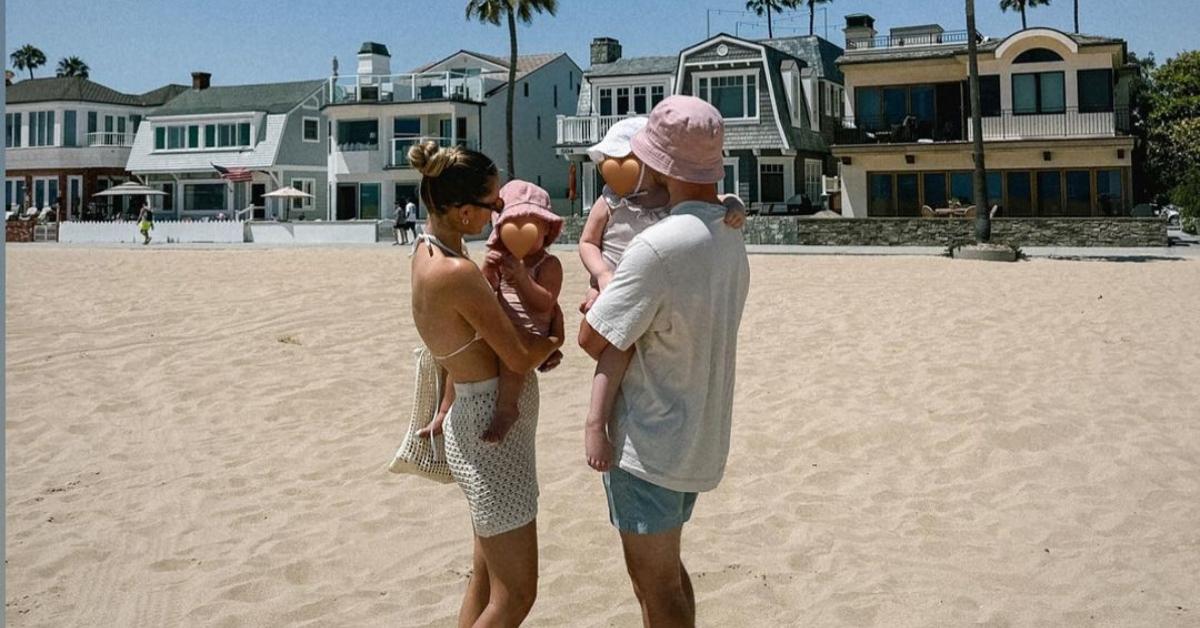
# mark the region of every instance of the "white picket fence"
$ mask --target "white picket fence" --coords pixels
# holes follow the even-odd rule
[[[155,223],[151,235],[153,241],[161,243],[241,243],[246,241],[244,222],[232,221],[188,222],[164,221]],[[68,221],[59,224],[59,241],[66,243],[141,243],[142,239],[137,222],[125,221],[94,222],[88,221]]]

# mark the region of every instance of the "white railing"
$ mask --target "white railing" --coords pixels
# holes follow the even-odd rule
[[[397,103],[448,100],[482,102],[488,90],[500,85],[507,79],[507,72],[469,73],[448,71],[431,73],[375,75],[365,74],[329,77],[328,82],[329,102],[333,104],[366,103]]]
[[[623,119],[634,117],[636,114],[602,116],[598,115],[584,116],[560,116],[556,117],[557,127],[557,145],[589,145],[598,143],[615,123]]]
[[[109,132],[95,132],[86,134],[86,146],[108,146],[127,147],[132,146],[133,138],[133,134],[129,133]]]
[[[413,145],[429,141],[433,141],[442,146],[457,145],[472,149],[477,151],[477,142],[472,139],[426,136],[402,136],[391,139],[388,162],[388,167],[397,168],[410,168],[407,156],[409,148]]]

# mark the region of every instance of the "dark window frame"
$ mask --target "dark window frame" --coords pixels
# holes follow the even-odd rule
[[[1012,73],[1010,81],[1010,92],[1013,99],[1012,115],[1058,115],[1066,113],[1066,93],[1065,72],[1061,70],[1050,71],[1018,73]],[[1044,110],[1042,95],[1042,75],[1060,75],[1062,88],[1062,108],[1058,110]],[[1034,99],[1035,107],[1034,111],[1018,111],[1015,104],[1016,84],[1018,77],[1034,76]]]

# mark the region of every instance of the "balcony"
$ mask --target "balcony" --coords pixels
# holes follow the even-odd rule
[[[634,117],[639,114],[601,116],[597,115],[585,116],[558,116],[556,120],[557,124],[557,144],[561,146],[588,146],[598,143],[615,123],[623,119]]]
[[[1097,137],[1110,137],[1129,134],[1131,129],[1129,109],[1117,108],[1112,111],[1082,112],[1075,108],[1068,108],[1061,113],[1045,114],[1029,114],[1003,110],[994,115],[986,115],[982,118],[984,141]],[[971,141],[970,120],[947,119],[939,124],[929,120],[919,121],[913,116],[907,116],[899,124],[889,124],[880,116],[857,118],[845,118],[846,127],[835,130],[835,144],[885,144]]]
[[[402,136],[393,138],[390,142],[390,150],[387,164],[387,168],[411,169],[407,157],[408,151],[411,146],[429,141],[433,141],[442,146],[458,145],[474,150],[478,150],[476,141],[471,139],[425,136]]]
[[[507,77],[506,73],[483,73],[465,74],[461,72],[439,72],[433,73],[381,75],[352,75],[341,77],[331,77],[328,82],[330,104],[401,103],[453,100],[460,101],[483,102],[487,91],[503,84]]]
[[[959,44],[967,44],[967,31],[962,29],[957,31],[946,31],[889,35],[861,38],[851,38],[846,41],[846,53],[852,53],[859,51],[876,51],[882,49],[909,48]]]
[[[92,133],[87,133],[85,139],[86,146],[130,147],[133,145],[134,133],[100,132],[94,132]]]

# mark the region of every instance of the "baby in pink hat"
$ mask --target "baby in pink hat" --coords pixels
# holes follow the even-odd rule
[[[557,239],[563,227],[563,219],[553,212],[548,193],[539,186],[520,180],[511,180],[500,189],[499,195],[503,202],[503,211],[493,214],[493,231],[487,242],[488,249],[482,271],[496,293],[503,309],[515,325],[542,336],[549,335],[562,283],[563,273],[561,262],[546,250]],[[519,416],[518,401],[526,376],[509,370],[501,363],[495,420],[482,436],[485,441],[499,442]]]
[[[587,152],[606,183],[591,209],[580,237],[579,255],[590,276],[590,287],[580,309],[584,314],[611,279],[624,251],[637,235],[670,214],[666,190],[653,182],[632,150],[632,138],[647,125],[648,118],[639,116],[624,119],[614,123],[601,142],[589,148]],[[724,194],[719,197],[727,210],[725,221],[731,228],[740,229],[745,222],[746,206],[735,194]]]

